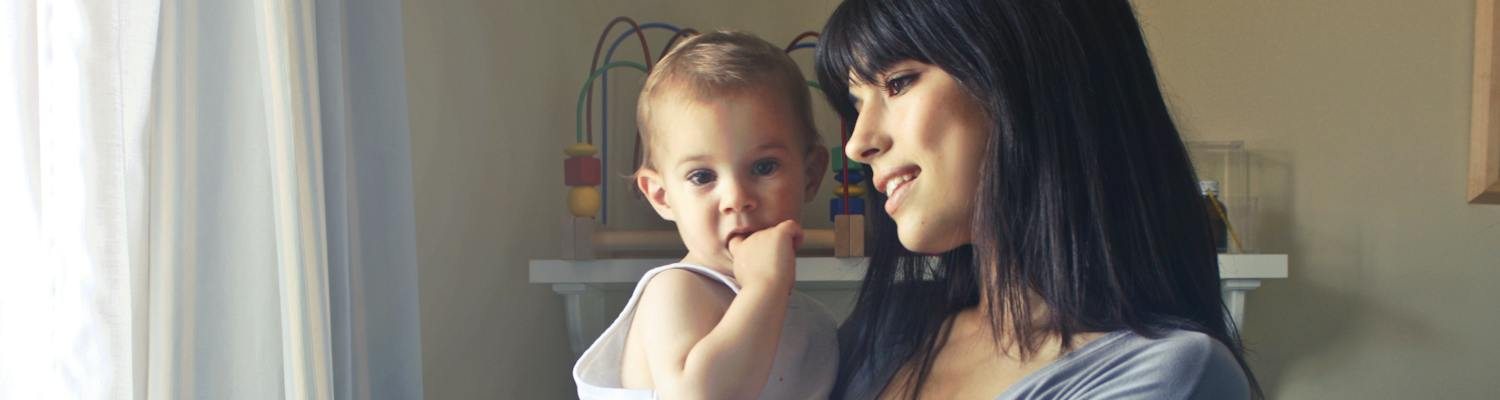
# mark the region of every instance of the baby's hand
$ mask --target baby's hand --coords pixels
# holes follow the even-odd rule
[[[803,242],[803,231],[799,223],[789,219],[776,225],[753,233],[743,238],[736,237],[731,239],[728,247],[733,261],[733,273],[743,288],[761,287],[790,289],[795,278],[795,251]]]

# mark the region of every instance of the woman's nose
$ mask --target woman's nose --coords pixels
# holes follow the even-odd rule
[[[854,127],[843,150],[849,159],[870,165],[872,160],[887,151],[890,145],[890,138],[883,130],[880,118],[884,115],[874,107],[867,104],[860,113],[855,121]]]

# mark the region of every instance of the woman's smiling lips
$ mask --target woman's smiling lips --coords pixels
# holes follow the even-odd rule
[[[902,166],[879,175],[875,181],[875,189],[887,194],[888,198],[885,204],[885,208],[888,214],[894,215],[906,193],[920,173],[920,168],[913,166]]]

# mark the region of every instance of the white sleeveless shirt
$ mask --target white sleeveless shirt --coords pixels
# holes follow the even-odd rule
[[[819,302],[803,294],[793,291],[789,301],[782,332],[769,378],[759,398],[796,400],[807,399],[828,399],[833,385],[838,365],[837,324],[832,314]],[[620,315],[582,355],[574,367],[572,372],[581,400],[621,399],[657,399],[656,391],[647,389],[623,389],[621,378],[626,339],[641,295],[648,282],[657,274],[672,269],[685,269],[713,278],[727,286],[737,294],[741,288],[734,279],[705,267],[682,263],[676,263],[649,270],[640,280]],[[737,379],[734,375],[722,379]]]

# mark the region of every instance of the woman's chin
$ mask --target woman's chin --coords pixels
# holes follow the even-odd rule
[[[922,254],[940,254],[957,248],[966,243],[960,235],[954,235],[952,231],[942,232],[917,228],[908,228],[898,224],[898,237],[903,246],[912,252]]]

